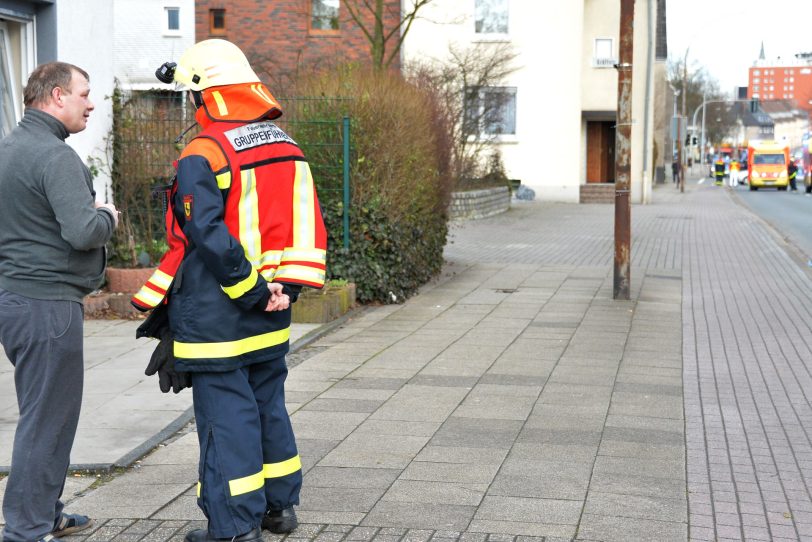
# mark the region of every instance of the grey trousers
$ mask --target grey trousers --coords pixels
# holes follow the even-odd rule
[[[3,504],[3,512],[6,523],[3,533],[3,542],[30,542],[39,540],[51,532],[62,512],[63,504],[60,500],[70,460],[70,453],[78,424],[83,388],[83,308],[80,302],[32,299],[0,289],[0,342],[13,366],[19,414],[13,447],[11,469],[8,479]]]

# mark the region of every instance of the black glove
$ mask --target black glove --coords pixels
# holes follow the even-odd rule
[[[162,304],[155,308],[152,312],[136,331],[136,338],[145,337],[157,338],[159,342],[152,355],[149,363],[145,371],[145,375],[151,376],[157,373],[159,377],[159,387],[163,393],[168,393],[170,389],[177,394],[183,389],[192,387],[192,379],[190,373],[175,370],[175,358],[173,352],[173,337],[169,326],[166,306]]]
[[[168,327],[162,330],[160,340],[152,355],[149,363],[145,371],[145,375],[150,376],[157,372],[159,379],[159,384],[160,390],[164,393],[168,393],[170,389],[177,394],[183,389],[192,387],[192,381],[191,374],[187,372],[177,371],[175,368],[175,358],[173,354],[173,337]]]

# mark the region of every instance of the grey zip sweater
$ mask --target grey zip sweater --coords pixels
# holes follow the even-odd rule
[[[104,246],[111,237],[115,221],[110,210],[94,207],[94,194],[90,172],[73,149],[65,143],[68,133],[64,125],[55,117],[36,109],[26,109],[23,119],[13,131],[0,142],[0,288],[31,298],[83,301],[83,296],[102,285],[106,263]]]

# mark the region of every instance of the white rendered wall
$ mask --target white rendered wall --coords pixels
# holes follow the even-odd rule
[[[123,88],[142,89],[164,87],[155,79],[154,72],[165,61],[177,61],[183,52],[195,42],[195,25],[194,0],[115,0],[115,15],[114,26],[115,32],[114,51],[115,73]],[[166,30],[166,7],[179,7],[180,29],[176,33]]]
[[[87,128],[82,132],[70,136],[67,141],[85,162],[91,156],[104,159],[105,140],[112,128],[112,105],[109,97],[113,90],[113,9],[114,3],[109,0],[63,0],[56,3],[57,11],[57,54],[58,60],[74,64],[87,71],[90,77],[90,98],[95,106],[95,111],[91,113]],[[110,180],[108,175],[103,173],[94,180],[97,200],[106,201]]]
[[[552,17],[548,3],[514,0],[509,3],[510,18],[508,39],[519,55],[515,63],[520,68],[504,82],[504,86],[516,86],[516,137],[506,136],[499,145],[508,176],[520,180],[536,192],[536,198],[541,200],[577,202],[579,198],[579,179],[576,165],[580,157],[581,77],[583,0],[557,3]],[[441,59],[447,56],[449,43],[464,46],[482,38],[474,32],[474,4],[473,0],[464,2],[435,2],[427,5],[420,19],[415,22],[407,36],[403,52],[404,61],[427,58]]]

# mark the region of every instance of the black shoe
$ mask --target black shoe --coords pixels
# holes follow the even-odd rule
[[[249,532],[236,537],[216,538],[209,534],[207,530],[203,529],[199,529],[191,531],[185,537],[185,542],[216,542],[220,541],[237,542],[262,542],[262,538],[261,529],[258,527]]]
[[[280,511],[268,510],[263,517],[262,522],[262,528],[276,534],[284,534],[292,532],[298,525],[297,517],[292,507],[290,507]]]

